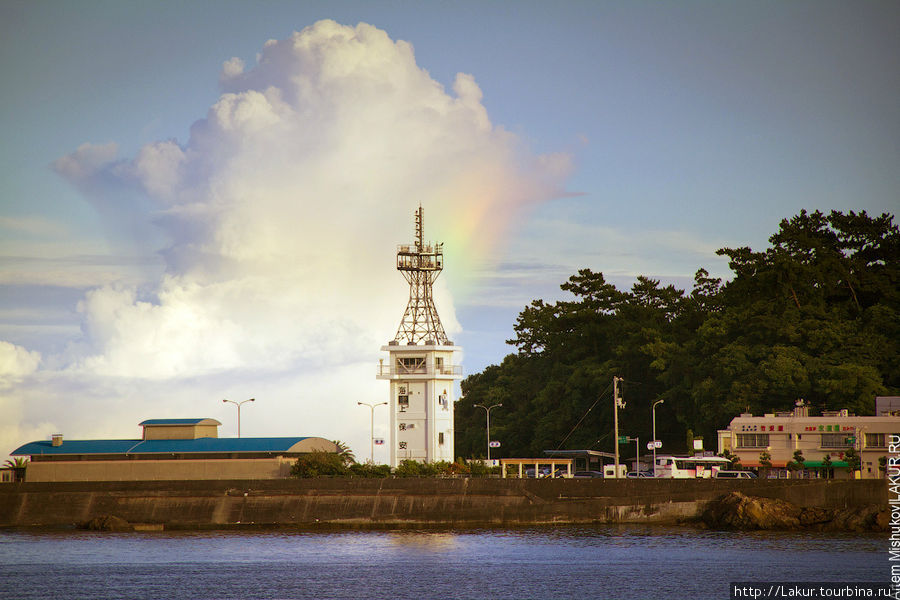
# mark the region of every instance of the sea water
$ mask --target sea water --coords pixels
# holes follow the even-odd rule
[[[727,599],[731,582],[887,582],[891,571],[885,535],[843,535],[812,533],[753,533],[636,526],[563,527],[502,530],[416,531],[119,533],[0,531],[0,598],[33,599],[83,598],[100,599],[416,599],[442,598],[550,599]]]

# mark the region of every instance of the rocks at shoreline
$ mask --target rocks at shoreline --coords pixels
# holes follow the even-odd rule
[[[115,532],[127,532],[134,531],[134,527],[126,520],[113,515],[103,515],[77,524],[77,528],[94,531]]]
[[[849,509],[828,509],[819,507],[803,508],[782,500],[748,496],[739,492],[731,492],[707,504],[699,519],[709,528],[740,530],[802,530],[806,529],[824,531],[867,532],[886,531],[889,519],[888,508],[875,505]]]

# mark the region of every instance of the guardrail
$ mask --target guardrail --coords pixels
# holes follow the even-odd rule
[[[395,365],[379,364],[377,371],[377,376],[390,376],[423,375],[440,375],[453,376],[462,375],[462,366],[458,365],[444,365],[436,368],[427,366],[409,368]]]

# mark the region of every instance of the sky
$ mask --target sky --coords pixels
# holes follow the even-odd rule
[[[688,290],[697,268],[727,279],[729,271],[717,248],[745,246],[763,250],[781,220],[807,209],[897,213],[900,184],[900,4],[893,2],[514,2],[71,2],[2,0],[0,12],[0,287],[0,454],[59,432],[71,439],[139,437],[138,422],[151,417],[213,417],[222,421],[221,436],[237,435],[236,410],[221,400],[257,399],[241,411],[243,436],[315,435],[346,441],[361,459],[368,458],[370,411],[356,403],[387,400],[387,384],[374,378],[382,346],[395,335],[409,291],[393,262],[397,244],[413,241],[413,211],[424,207],[426,239],[444,242],[445,269],[435,286],[436,306],[466,375],[502,361],[517,313],[533,299],[562,300],[559,285],[583,267],[602,272],[622,290],[643,274]],[[375,410],[375,436],[387,436],[384,408]]]

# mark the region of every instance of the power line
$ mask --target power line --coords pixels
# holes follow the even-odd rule
[[[597,399],[585,413],[565,437],[559,444],[555,450],[559,450],[561,447],[587,416],[604,397],[607,392],[609,391],[612,384],[608,384],[606,389],[599,395]]]

